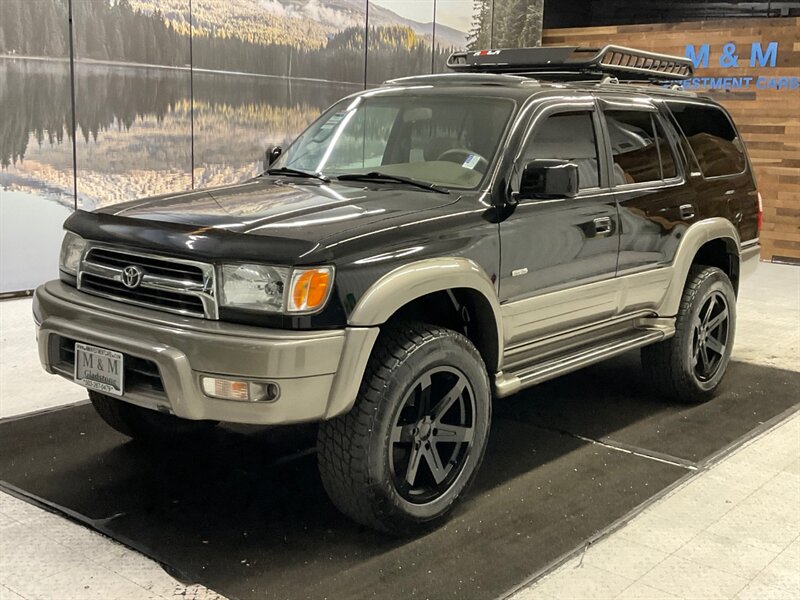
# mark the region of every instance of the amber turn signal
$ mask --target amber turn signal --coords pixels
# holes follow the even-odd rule
[[[323,307],[328,298],[332,288],[333,276],[333,269],[329,267],[319,267],[321,268],[301,269],[295,270],[292,275],[292,279],[287,308],[289,312],[313,312]]]

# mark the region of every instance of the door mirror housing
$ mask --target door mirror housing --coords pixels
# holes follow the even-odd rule
[[[269,168],[282,154],[283,150],[281,146],[276,145],[268,147],[265,152],[265,168]]]
[[[541,198],[573,198],[578,194],[579,186],[578,169],[577,165],[567,160],[545,159],[541,159],[528,162],[522,173],[519,191],[512,193],[512,200],[534,199]]]

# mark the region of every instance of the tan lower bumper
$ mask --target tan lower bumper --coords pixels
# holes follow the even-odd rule
[[[279,424],[326,419],[348,410],[353,404],[368,357],[378,333],[378,328],[350,327],[341,330],[308,332],[275,330],[172,315],[91,296],[59,281],[52,281],[37,289],[33,302],[34,318],[39,326],[38,339],[40,360],[47,371],[72,379],[71,364],[62,361],[57,347],[77,341],[115,350],[155,365],[164,390],[127,388],[122,399],[144,407],[169,412],[183,418],[197,420],[208,419],[251,424]],[[214,399],[205,395],[200,386],[200,377],[205,374],[231,378],[269,380],[280,385],[280,396],[273,402],[243,402]]]

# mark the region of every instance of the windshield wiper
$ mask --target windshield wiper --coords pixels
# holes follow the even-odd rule
[[[368,173],[358,173],[344,174],[337,176],[337,179],[343,181],[387,181],[406,184],[423,189],[439,193],[448,194],[450,193],[447,188],[431,183],[410,178],[373,171]]]
[[[326,176],[288,167],[280,167],[280,168],[267,169],[266,173],[270,175],[282,175],[302,177],[309,178],[313,178],[326,183],[330,183],[330,179]]]

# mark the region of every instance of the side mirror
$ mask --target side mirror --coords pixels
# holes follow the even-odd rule
[[[577,196],[579,189],[578,168],[576,164],[566,160],[542,159],[529,162],[525,167],[521,177],[519,191],[512,194],[512,200],[518,200],[540,198],[571,198]]]
[[[265,152],[265,168],[270,167],[281,155],[283,151],[282,147],[275,145],[267,148]]]

